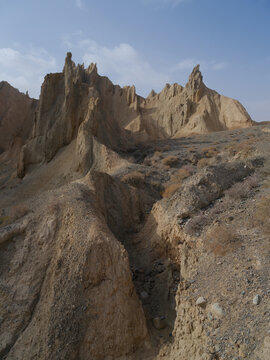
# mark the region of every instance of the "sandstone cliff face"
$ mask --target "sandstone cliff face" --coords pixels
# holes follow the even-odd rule
[[[103,359],[109,356],[116,358],[134,351],[139,346],[143,346],[147,336],[146,324],[142,308],[133,285],[126,251],[110,230],[102,213],[102,207],[96,195],[100,196],[99,185],[94,183],[106,175],[90,175],[57,191],[47,192],[45,206],[41,197],[38,201],[34,216],[29,214],[15,224],[0,230],[1,288],[0,306],[1,310],[0,339],[0,357],[10,359]],[[113,194],[121,200],[121,185],[114,184],[107,174],[106,206],[111,208],[115,199],[111,197],[109,188],[114,187]],[[127,217],[134,223],[132,216],[126,213]],[[55,197],[62,200],[55,203]],[[6,299],[13,300],[6,303]]]
[[[6,82],[0,82],[0,153],[9,152],[8,156],[16,156],[18,153],[21,147],[29,137],[31,130],[33,126],[37,101],[22,93],[15,89]]]
[[[0,165],[0,358],[11,360],[57,360],[61,359],[96,360],[175,360],[252,359],[269,360],[269,206],[270,198],[269,177],[269,129],[257,127],[211,133],[232,126],[250,126],[250,120],[241,106],[233,100],[224,98],[205,86],[198,68],[194,69],[185,88],[178,85],[167,86],[159,95],[152,91],[147,99],[138,98],[134,87],[120,88],[97,74],[96,66],[92,65],[87,69],[75,65],[68,53],[63,73],[46,75],[32,132],[21,153],[18,170],[23,179],[11,181],[13,169]],[[199,130],[208,134],[185,138],[181,135]],[[257,293],[262,303],[255,305],[252,300]],[[205,299],[204,308],[196,302],[201,296]],[[213,306],[218,302],[220,313],[214,313]],[[174,190],[169,196],[164,194],[172,185]],[[258,209],[263,217],[256,221]],[[254,171],[259,179],[250,176]],[[269,178],[263,183],[260,176]]]
[[[67,53],[63,72],[46,76],[42,86],[37,115],[34,124],[31,138],[21,152],[18,167],[18,175],[22,178],[28,165],[37,163],[50,161],[59,149],[75,139],[77,143],[74,161],[79,171],[85,173],[99,162],[100,158],[99,154],[104,150],[104,146],[110,151],[123,151],[134,143],[148,139],[158,139],[184,136],[193,133],[205,133],[241,127],[248,127],[252,125],[252,121],[242,105],[235,100],[222,96],[205,86],[198,65],[193,71],[185,88],[177,84],[168,85],[157,95],[153,90],[146,100],[138,96],[134,86],[122,88],[112,84],[109,79],[98,75],[96,65],[92,64],[86,69],[81,65],[76,66],[71,59],[71,53]]]
[[[158,94],[151,93],[142,106],[141,126],[150,136],[155,138],[160,137],[166,138],[173,137],[175,138],[194,133],[205,133],[222,130],[252,126],[252,120],[242,105],[237,101],[223,96],[212,90],[207,88],[203,82],[203,78],[198,65],[193,70],[185,87],[175,84],[171,85],[167,84],[163,90]]]
[[[96,66],[92,63],[86,70],[82,65],[75,66],[68,52],[62,73],[47,75],[42,86],[37,118],[34,125],[32,137],[22,151],[18,169],[19,176],[23,176],[27,165],[51,160],[55,154],[61,147],[70,143],[72,139],[77,138],[77,157],[78,167],[83,172],[87,172],[94,162],[93,144],[95,140],[111,149],[117,150],[125,148],[130,141],[127,133],[124,129],[123,123],[137,115],[137,98],[134,87],[121,88],[112,84],[109,79],[98,75]]]

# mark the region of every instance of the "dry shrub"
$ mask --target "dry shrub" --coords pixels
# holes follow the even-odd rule
[[[192,175],[193,171],[193,170],[192,166],[188,165],[185,165],[174,174],[172,176],[170,180],[166,185],[165,183],[165,189],[163,193],[162,192],[162,196],[168,198],[170,197],[182,186],[183,180]]]
[[[181,169],[177,170],[177,172],[176,173],[172,175],[171,180],[172,183],[182,183],[183,180],[188,177],[192,175],[193,171],[193,169],[192,167],[187,165],[188,166],[183,166]]]
[[[152,156],[155,158],[160,158],[160,157],[162,153],[159,151],[155,151],[154,155]]]
[[[190,235],[194,235],[202,230],[204,226],[208,224],[208,220],[206,216],[201,213],[199,213],[190,219],[186,224],[184,229],[186,233]]]
[[[195,153],[196,151],[195,147],[190,147],[186,150],[191,153]]]
[[[221,201],[216,202],[213,207],[209,209],[204,213],[201,211],[190,219],[186,224],[185,227],[185,232],[189,234],[189,235],[193,235],[197,233],[202,231],[205,226],[209,225],[214,221],[215,221],[220,214],[224,213],[228,207],[229,203],[229,202],[224,199],[221,203]]]
[[[178,157],[172,155],[170,156],[169,156],[163,159],[162,161],[164,165],[171,166],[175,165],[178,161]]]
[[[268,195],[260,200],[256,205],[256,209],[254,219],[254,225],[259,226],[262,228],[265,233],[265,234],[269,235],[270,233],[270,195]]]
[[[180,183],[175,183],[171,184],[167,186],[162,194],[163,197],[165,198],[169,198],[180,188],[182,184]]]
[[[259,183],[259,181],[258,177],[254,174],[247,178],[242,182],[236,183],[229,189],[225,191],[225,196],[237,200],[246,198],[250,195],[250,191],[254,188],[258,187]]]
[[[210,147],[206,148],[203,148],[202,150],[202,154],[206,157],[208,158],[216,156],[218,152],[216,148],[214,147]]]
[[[168,151],[170,150],[170,146],[168,145],[163,145],[159,146],[156,146],[155,149],[158,153],[159,151],[162,152]]]
[[[223,256],[227,254],[229,252],[233,251],[239,246],[239,242],[237,237],[235,233],[232,229],[227,227],[224,225],[215,225],[211,228],[210,228],[206,235],[204,239],[205,248],[212,253],[217,256]]]
[[[152,164],[151,160],[149,158],[145,158],[143,162],[144,165],[147,166],[151,166]]]
[[[200,169],[205,167],[209,165],[209,159],[207,158],[203,158],[199,160],[197,164],[198,168]]]
[[[127,174],[122,177],[122,181],[125,183],[136,186],[142,185],[144,182],[144,180],[145,178],[143,174],[137,171],[133,171],[133,172]]]
[[[229,153],[230,156],[234,156],[237,154],[241,155],[240,156],[245,158],[253,154],[254,150],[254,144],[256,141],[256,140],[252,138],[253,139],[248,139],[244,141],[238,143],[228,147]]]

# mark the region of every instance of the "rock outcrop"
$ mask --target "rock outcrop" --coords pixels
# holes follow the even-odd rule
[[[165,88],[158,94],[151,93],[142,105],[141,109],[140,128],[146,132],[151,138],[168,138],[173,137],[175,138],[195,133],[199,134],[236,128],[242,128],[252,126],[252,120],[242,105],[237,101],[219,94],[213,90],[207,88],[203,82],[203,78],[198,65],[193,70],[185,87],[175,84],[172,85],[166,84]]]
[[[37,100],[31,98],[27,95],[21,93],[3,80],[0,84],[0,154],[6,153],[6,157],[16,157],[21,148],[29,137],[33,126],[37,104]]]
[[[76,154],[74,154],[74,163],[81,172],[85,173],[99,162],[99,153],[104,150],[104,146],[111,151],[123,151],[134,143],[148,139],[158,139],[183,136],[193,133],[204,133],[242,127],[252,126],[252,121],[242,105],[235,100],[222,96],[205,86],[199,67],[195,67],[185,88],[177,84],[168,85],[157,95],[153,90],[146,99],[136,95],[136,90],[134,86],[121,88],[117,85],[113,85],[109,79],[98,75],[96,65],[92,64],[86,69],[81,65],[76,66],[71,58],[71,53],[67,53],[63,72],[47,75],[42,86],[38,109],[34,124],[31,138],[21,151],[18,167],[18,176],[22,178],[28,165],[37,163],[50,161],[60,148],[70,143],[73,139],[77,139]]]
[[[127,253],[122,245],[115,237],[107,225],[97,196],[101,197],[98,180],[107,182],[106,207],[112,207],[114,201],[113,192],[121,200],[121,184],[117,185],[107,176],[93,174],[58,190],[46,194],[45,206],[39,203],[34,216],[27,215],[15,224],[0,229],[1,290],[0,303],[1,318],[0,327],[0,358],[15,359],[105,359],[107,355],[116,358],[134,351],[139,346],[143,346],[148,334],[143,311],[132,282]],[[132,215],[126,212],[125,216],[132,220]],[[62,199],[55,202],[55,198]]]
[[[32,137],[22,151],[18,167],[18,175],[23,178],[27,165],[50,161],[60,148],[70,143],[73,139],[77,138],[76,160],[81,171],[86,173],[95,161],[93,149],[94,143],[102,144],[113,150],[124,149],[130,141],[128,134],[124,129],[125,122],[137,115],[138,98],[133,87],[122,88],[113,85],[109,79],[98,75],[96,65],[92,64],[86,69],[81,65],[76,66],[71,59],[71,53],[67,53],[63,72],[55,74],[48,74],[45,78],[41,91],[37,116],[34,126]]]
[[[252,126],[251,119],[239,103],[220,95],[206,87],[198,66],[193,71],[186,86],[167,85],[159,95],[152,91],[146,99],[138,96],[134,86],[121,88],[98,74],[96,65],[92,64],[86,69],[81,65],[75,66],[68,52],[63,72],[45,76],[39,102],[29,99],[29,112],[22,106],[22,113],[29,114],[16,122],[16,112],[8,112],[23,145],[18,164],[19,180],[14,173],[15,161],[0,162],[0,358],[8,360],[90,360],[177,360],[203,360],[243,358],[269,360],[269,211],[270,197],[269,132],[265,126],[211,133],[207,132]],[[12,142],[15,137],[12,127],[5,127],[7,140],[2,136],[4,152],[9,160],[8,149],[15,149]],[[205,134],[187,137],[183,135],[201,132]],[[26,123],[25,130],[16,125]]]

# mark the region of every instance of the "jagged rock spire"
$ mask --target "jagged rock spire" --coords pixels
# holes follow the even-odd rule
[[[192,101],[197,102],[200,100],[204,93],[206,88],[203,82],[203,77],[200,71],[200,65],[196,65],[198,66],[195,66],[192,72],[189,77],[188,83],[186,85],[186,89],[188,93],[191,97]]]
[[[200,65],[198,64],[199,65],[195,66],[192,72],[189,77],[189,80],[186,86],[188,88],[195,91],[200,89],[200,88],[203,84],[203,77],[200,70]]]

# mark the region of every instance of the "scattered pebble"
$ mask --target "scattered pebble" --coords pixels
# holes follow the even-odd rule
[[[224,312],[222,308],[218,303],[215,303],[211,305],[211,309],[213,314],[218,317],[222,317],[224,314]]]
[[[143,299],[147,299],[149,296],[147,292],[146,291],[142,291],[140,294],[140,297]]]
[[[204,308],[205,307],[207,302],[205,298],[201,297],[199,297],[196,302],[196,305]]]
[[[260,303],[261,299],[260,295],[257,294],[253,299],[253,303],[254,305],[258,305]]]

